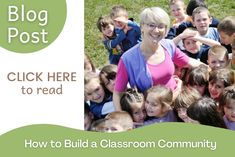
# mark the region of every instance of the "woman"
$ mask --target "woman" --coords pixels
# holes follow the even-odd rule
[[[113,100],[115,105],[116,110],[121,110],[120,105],[120,98],[122,94],[125,90],[128,82],[129,82],[131,87],[137,87],[138,90],[143,93],[152,86],[160,84],[170,88],[174,93],[174,94],[178,92],[177,83],[178,79],[173,78],[174,70],[174,63],[180,67],[187,66],[191,67],[197,66],[201,63],[199,61],[192,59],[187,56],[177,48],[171,40],[164,39],[169,29],[170,25],[170,20],[168,14],[162,9],[158,7],[144,9],[140,16],[141,20],[140,22],[142,37],[142,42],[138,44],[123,54],[123,55],[119,63],[118,68],[113,96]]]

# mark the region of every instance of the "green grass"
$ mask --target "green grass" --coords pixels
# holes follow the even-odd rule
[[[85,50],[91,58],[94,63],[96,67],[100,67],[108,62],[107,51],[102,43],[101,39],[102,35],[101,34],[96,26],[97,19],[102,15],[108,15],[113,5],[122,5],[126,7],[129,13],[129,17],[133,17],[137,23],[139,20],[139,15],[142,10],[147,7],[159,6],[166,10],[170,14],[168,6],[168,0],[86,0],[85,3],[85,20],[84,18],[85,24]],[[211,14],[215,17],[220,20],[224,17],[230,15],[235,16],[235,0],[205,0]],[[185,0],[187,5],[188,0]]]

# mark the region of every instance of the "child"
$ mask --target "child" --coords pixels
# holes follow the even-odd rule
[[[225,87],[229,86],[234,84],[234,74],[232,70],[228,69],[217,69],[219,70],[214,70],[210,72],[209,77],[209,84],[208,88],[210,95],[210,97],[217,101],[221,100],[220,99],[220,97]]]
[[[203,7],[207,8],[206,4],[205,4],[204,0],[189,0],[188,4],[186,8],[186,12],[188,16],[192,17],[193,10],[198,7]]]
[[[192,18],[193,20],[193,24],[196,28],[200,35],[201,36],[207,38],[212,39],[216,41],[219,41],[219,34],[217,30],[217,28],[211,27],[208,26],[212,23],[212,18],[208,9],[204,7],[198,7],[193,10]]]
[[[105,132],[105,125],[106,119],[100,119],[93,121],[90,127],[90,131],[99,132]]]
[[[208,61],[207,61],[209,66],[212,70],[224,68],[226,68],[229,62],[229,58],[227,49],[224,47],[220,45],[216,45],[214,46],[209,49],[208,56]]]
[[[85,53],[84,56],[84,68],[85,72],[92,72],[90,71],[96,72],[96,69],[92,61],[89,56]]]
[[[223,43],[226,45],[230,45],[233,41],[234,39],[235,41],[235,16],[228,16],[221,20],[218,26],[218,31],[220,35],[221,41]]]
[[[179,118],[185,122],[190,122],[191,118],[190,119],[187,115],[187,109],[189,106],[200,98],[201,98],[201,96],[200,94],[196,89],[188,87],[185,86],[175,100],[174,105],[174,109],[177,113]]]
[[[110,15],[114,22],[115,26],[115,27],[125,32],[125,38],[123,41],[122,39],[121,46],[124,53],[126,51],[141,41],[141,33],[140,26],[136,23],[130,20],[128,20],[128,14],[126,9],[122,6],[116,6],[112,7],[111,13]]]
[[[201,66],[190,69],[190,71],[189,71],[187,76],[186,81],[187,86],[195,88],[200,94],[202,96],[204,96],[208,94],[208,90],[207,87],[208,89],[209,76],[209,72],[207,67],[202,65]]]
[[[231,85],[233,86],[229,86],[225,88],[221,97],[220,104],[219,103],[220,108],[223,112],[224,114],[223,118],[227,127],[229,128],[227,129],[235,130],[235,85]]]
[[[182,43],[184,48],[183,52],[187,54],[188,56],[192,58],[197,59],[206,64],[207,64],[208,54],[208,52],[209,48],[215,45],[220,45],[220,43],[219,42],[208,38],[202,37],[199,35],[198,31],[191,28],[187,28],[185,31],[175,38],[172,40],[176,43],[174,44],[178,44],[182,39]],[[208,46],[203,46],[206,45]]]
[[[207,97],[203,97],[188,107],[187,111],[187,115],[195,122],[192,123],[200,123],[200,124],[212,126],[216,127],[227,128],[220,113],[218,111],[216,102],[212,99]]]
[[[84,102],[84,115],[85,113],[84,118],[84,130],[90,130],[90,127],[93,120],[93,115],[91,111],[90,112],[90,108],[88,104],[89,103]]]
[[[234,39],[231,45],[232,49],[232,56],[228,66],[228,68],[233,70],[234,73],[235,71],[235,39]]]
[[[134,122],[135,128],[136,128],[143,125],[144,121],[146,117],[146,112],[144,106],[144,98],[143,94],[140,93],[136,90],[138,89],[129,88],[131,89],[127,89],[127,90],[122,96],[120,101],[121,107],[122,110],[128,112],[131,116]]]
[[[105,88],[111,93],[113,93],[115,82],[116,75],[117,71],[117,66],[113,64],[109,64],[109,65],[104,66],[101,70],[99,74],[100,79]]]
[[[116,111],[111,113],[110,113],[104,118],[106,119],[105,124],[105,132],[119,132],[128,131],[133,129],[133,121],[131,117],[127,112],[123,111]]]
[[[100,16],[97,22],[97,26],[99,30],[103,35],[103,43],[108,51],[109,53],[109,60],[110,64],[115,64],[117,65],[119,61],[122,54],[122,51],[120,46],[121,42],[125,39],[125,33],[122,31],[118,30],[114,28],[114,23],[112,19],[108,16]]]
[[[149,119],[144,122],[144,125],[149,125],[154,123],[167,122],[172,122],[177,121],[176,117],[171,107],[171,106],[173,102],[173,95],[172,91],[168,88],[164,86],[160,85],[159,85],[151,87],[147,92],[147,95],[145,103],[145,107],[147,114],[148,117],[149,115]]]
[[[90,107],[91,111],[94,115],[96,119],[103,118],[109,113],[114,111],[114,106],[112,100],[112,95],[111,95],[107,92],[105,92],[104,87],[103,87],[99,78],[99,75],[93,72],[87,72],[89,73],[85,73],[84,84],[85,92],[84,90],[86,100],[89,100],[90,102]]]
[[[167,37],[165,38],[169,39],[173,39],[174,38],[183,32],[186,28],[193,27],[193,25],[192,20],[189,22],[184,22],[179,25],[178,28],[172,27],[171,28],[168,33]],[[192,14],[194,9],[198,7],[203,7],[207,8],[207,7],[203,0],[190,0],[188,3],[186,10],[187,14],[190,18],[192,18]],[[210,27],[217,27],[217,26],[219,23],[219,21],[213,17],[212,16],[212,21],[210,25]]]
[[[186,67],[180,67],[175,64],[174,63],[175,69],[174,75],[175,75],[181,80],[185,80],[186,75],[189,69]]]
[[[186,21],[190,21],[190,19],[186,13],[186,9],[185,11],[186,8],[183,0],[170,0],[169,3],[169,5],[171,12],[175,19],[174,19],[172,23],[174,27],[178,27],[181,23]]]

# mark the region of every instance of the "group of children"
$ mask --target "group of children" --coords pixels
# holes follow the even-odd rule
[[[207,125],[235,130],[235,76],[234,72],[235,68],[235,17],[231,16],[226,17],[219,22],[211,16],[203,0],[190,0],[186,8],[183,0],[169,0],[169,7],[172,13],[175,18],[172,26],[166,38],[171,38],[178,47],[190,57],[200,60],[204,65],[190,69],[185,68],[181,69],[175,66],[175,76],[182,80],[182,87],[176,97],[172,90],[162,85],[153,86],[144,93],[139,92],[137,88],[128,88],[122,95],[120,102],[122,111],[116,111],[112,99],[112,95],[114,88],[118,62],[123,53],[141,41],[141,30],[138,24],[132,20],[128,19],[127,10],[122,6],[114,6],[109,16],[102,16],[98,18],[97,26],[103,36],[103,43],[108,51],[110,64],[104,66],[99,70],[97,70],[87,54],[85,54],[84,66],[85,70],[84,85],[85,112],[84,121],[84,126],[85,130],[104,132],[116,132],[125,131],[144,126],[156,123],[165,122],[187,122]],[[231,47],[232,53],[229,52]],[[222,46],[223,43],[226,47]]]

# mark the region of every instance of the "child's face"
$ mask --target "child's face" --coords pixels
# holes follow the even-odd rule
[[[189,52],[193,54],[197,54],[199,52],[201,44],[199,41],[195,41],[191,39],[185,39],[183,43],[186,50]]]
[[[101,74],[101,77],[102,81],[107,89],[111,92],[113,93],[115,84],[115,80],[113,79],[109,79],[109,80],[104,76],[106,75]]]
[[[224,111],[225,115],[229,121],[234,122],[235,122],[235,100],[233,99],[231,99],[231,101],[230,99],[224,107]]]
[[[114,25],[110,24],[109,23],[106,27],[102,27],[102,32],[105,36],[110,37],[112,37],[114,32]]]
[[[145,104],[145,108],[148,116],[153,117],[162,117],[162,107],[160,103],[156,100],[157,98],[156,99],[156,94],[150,93],[149,93],[146,99]]]
[[[124,130],[124,129],[120,124],[116,123],[117,122],[111,119],[109,119],[105,121],[104,131],[107,132],[121,132],[126,131],[128,130]]]
[[[187,70],[187,69],[179,67],[175,65],[175,70],[174,75],[177,75],[181,80],[183,78]]]
[[[128,21],[128,17],[126,16],[116,16],[118,17],[114,17],[113,20],[116,28],[121,29],[123,29],[128,25],[125,23],[121,21]]]
[[[209,82],[209,84],[208,88],[211,98],[215,99],[219,98],[224,89],[224,85],[222,81],[218,80],[214,82],[213,81],[213,80]]]
[[[207,61],[209,66],[212,70],[224,68],[226,68],[226,67],[228,64],[228,60],[226,56],[224,55],[225,56],[220,55],[222,56],[217,56],[212,54],[208,54],[208,61]]]
[[[200,35],[204,35],[206,34],[210,24],[211,24],[211,19],[208,15],[207,12],[200,12],[202,13],[195,14],[194,20],[193,23],[194,25],[197,29]]]
[[[221,43],[226,44],[224,45],[228,45],[232,43],[235,38],[235,33],[232,34],[234,35],[229,35],[222,31],[220,32],[219,32]]]
[[[172,14],[175,18],[179,19],[183,17],[184,17],[185,13],[185,11],[184,4],[180,1],[176,2],[175,4],[171,5],[170,4],[170,9]]]
[[[139,123],[143,123],[146,117],[146,112],[144,106],[144,102],[138,102],[136,103],[131,105],[132,107],[132,113],[133,121]]]
[[[86,99],[92,101],[96,103],[101,103],[103,100],[105,96],[105,94],[104,90],[99,81],[98,78],[97,79],[93,79],[88,83],[85,85],[85,93]]]

